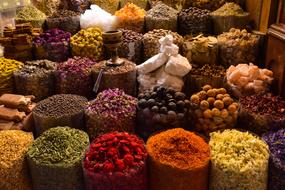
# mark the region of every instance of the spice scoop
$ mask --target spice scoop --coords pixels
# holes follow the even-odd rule
[[[93,92],[97,93],[106,89],[113,88],[119,88],[123,90],[130,95],[136,95],[136,64],[128,60],[123,58],[119,58],[117,49],[121,46],[122,42],[122,31],[110,31],[104,32],[102,36],[104,45],[109,53],[111,57],[109,60],[104,60],[93,66],[93,70],[92,68],[94,78],[96,81],[94,85]]]

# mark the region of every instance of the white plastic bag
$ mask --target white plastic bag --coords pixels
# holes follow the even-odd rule
[[[168,56],[162,53],[160,53],[152,57],[140,65],[139,65],[136,67],[138,72],[141,74],[146,74],[154,71],[166,63],[168,59]]]
[[[179,54],[176,56],[171,56],[168,61],[165,68],[165,71],[169,74],[176,76],[182,77],[186,75],[192,68],[192,67],[189,62],[187,58],[184,57]]]

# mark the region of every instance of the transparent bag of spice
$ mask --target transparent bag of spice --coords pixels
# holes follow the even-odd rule
[[[275,131],[285,127],[285,103],[284,99],[278,96],[274,96],[273,94],[269,93],[260,93],[249,96],[241,97],[240,102],[241,107],[238,119],[238,125],[243,129],[245,129],[260,135],[270,131]]]
[[[146,162],[147,154],[143,141],[136,136],[129,134],[125,132],[114,132],[105,134],[97,138],[91,143],[89,148],[86,152],[85,157],[83,161],[83,167],[85,183],[86,190],[110,190],[114,189],[135,190],[147,190],[148,183],[147,174],[147,166]],[[99,154],[105,155],[99,157],[95,155]]]
[[[118,25],[117,27],[125,29],[127,29],[142,33],[144,30],[145,21],[144,18],[145,14],[145,10],[142,9],[134,4],[130,3],[129,3],[124,6],[124,7],[117,11],[116,10],[115,16],[117,17],[118,21]]]
[[[53,62],[46,60],[37,60],[39,61],[35,61],[25,62],[25,65],[21,69],[13,73],[14,76],[16,92],[19,94],[26,95],[34,95],[35,97],[35,101],[39,101],[46,98],[54,93],[54,73],[56,69],[56,64]]]
[[[249,33],[245,30],[241,30],[232,28],[230,31],[222,34],[217,37],[218,38],[219,54],[220,63],[226,67],[228,67],[231,65],[236,65],[240,63],[256,63],[259,51],[259,36]]]
[[[71,33],[72,34],[73,34],[77,33],[80,29],[80,13],[75,12],[68,10],[61,10],[51,15],[53,16],[48,17],[46,21],[47,27],[49,29],[57,28]]]
[[[114,14],[118,9],[120,4],[120,0],[90,0],[91,5],[92,4],[95,4],[99,6],[99,7],[112,14]],[[122,7],[125,5],[121,5]]]
[[[182,48],[182,53],[191,63],[192,61],[194,65],[202,67],[203,66],[207,64],[211,64],[213,65],[217,63],[218,51],[218,49],[217,38],[211,36],[205,37],[203,35],[199,35],[193,38],[190,36],[185,36],[184,39],[185,39]]]

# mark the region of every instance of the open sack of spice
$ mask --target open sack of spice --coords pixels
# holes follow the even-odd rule
[[[190,71],[192,67],[188,60],[184,57],[179,54],[179,47],[173,43],[173,35],[167,35],[159,40],[160,45],[160,53],[152,57],[146,61],[142,64],[137,66],[137,69],[139,73],[138,80],[140,85],[139,90],[142,91],[149,89],[157,85],[164,85],[172,88],[178,91],[181,91],[184,85],[183,79],[182,78]]]
[[[233,65],[228,68],[226,74],[227,84],[234,96],[239,97],[240,97],[244,95],[250,95],[256,93],[269,91],[269,87],[273,80],[273,72],[267,69],[262,69],[255,65],[251,63],[249,64],[238,64],[237,66],[233,66]]]
[[[109,31],[115,29],[115,27],[117,24],[117,20],[115,16],[113,16],[109,13],[102,9],[98,6],[94,4],[95,5],[91,5],[90,9],[87,9],[84,14],[81,15],[80,20],[80,25],[82,29],[88,28],[91,27],[97,27],[101,29],[103,31]]]

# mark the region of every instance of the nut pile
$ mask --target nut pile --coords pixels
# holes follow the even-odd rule
[[[132,30],[138,32],[143,32],[144,30],[144,18],[146,13],[145,10],[132,3],[129,3],[124,6],[124,7],[117,11],[116,10],[115,16],[117,16],[118,20],[118,27],[121,28]]]
[[[272,190],[278,190],[282,189],[285,185],[284,175],[285,175],[285,147],[285,129],[281,129],[276,132],[272,132],[267,134],[263,136],[263,138],[269,146],[270,151],[269,172],[269,184],[268,188]]]
[[[174,42],[178,47],[182,47],[183,41],[183,37],[178,34],[178,33],[167,30],[159,29],[155,29],[151,31],[148,31],[150,32],[144,34],[143,38],[144,52],[144,58],[147,59],[159,53],[160,47],[159,38],[160,40],[163,36],[164,37],[169,34],[173,36]]]
[[[73,34],[77,33],[80,29],[80,13],[68,10],[61,10],[48,17],[46,21],[48,30],[49,29],[56,28],[69,32]]]
[[[188,113],[190,106],[190,101],[186,99],[185,93],[175,91],[175,90],[161,86],[156,86],[153,90],[149,91],[145,91],[144,93],[139,94],[138,99],[139,99],[138,104],[138,111],[137,116],[138,122],[137,120],[139,126],[136,128],[137,132],[140,136],[146,140],[150,135],[158,131],[165,129],[179,127],[190,127],[186,125],[188,117]]]
[[[0,94],[9,93],[13,92],[14,87],[14,83],[13,72],[18,70],[19,69],[23,66],[23,63],[18,61],[4,58],[0,58]]]
[[[103,45],[102,32],[99,28],[93,27],[92,28],[84,29],[81,30],[73,36],[72,36],[70,40],[72,51],[73,56],[78,56],[94,58],[96,60],[101,60],[103,55]]]
[[[255,63],[257,59],[258,51],[258,46],[259,40],[258,36],[247,32],[246,30],[241,30],[232,28],[229,32],[224,33],[218,36],[219,55],[221,63],[222,64],[226,67],[228,67],[231,65],[235,65],[241,63],[251,63],[249,62]]]
[[[81,96],[69,94],[61,94],[57,95],[54,95],[50,97],[39,102],[32,112],[34,117],[36,130],[38,135],[47,130],[54,127],[61,126],[67,126],[75,128],[84,128],[84,109],[88,102],[87,99]]]
[[[206,10],[204,10],[194,7],[190,7],[189,9],[185,9],[180,12],[178,16],[178,19],[179,31],[182,35],[193,34],[206,33],[210,33],[211,31],[211,20],[210,11]]]
[[[25,190],[31,190],[32,188],[29,175],[28,168],[25,158],[26,153],[28,149],[33,143],[33,134],[17,130],[5,130],[0,132],[0,152],[1,156],[0,159],[0,188],[4,190],[20,190],[18,189]]]
[[[38,37],[34,38],[35,51],[35,55],[36,59],[48,59],[52,61],[59,62],[64,61],[68,59],[70,50],[69,49],[69,45],[71,34],[71,33],[63,31],[64,30],[54,29],[50,29],[41,34]]]
[[[217,38],[212,36],[210,36],[206,37],[201,34],[193,38],[189,36],[185,36],[184,38],[185,40],[183,44],[182,50],[182,54],[191,62],[192,60],[195,65],[202,66],[206,64],[216,64],[217,60],[218,53],[218,49]]]
[[[46,15],[35,7],[30,5],[26,6],[25,6],[18,11],[16,15],[15,20],[16,24],[28,23],[28,22],[32,24],[33,27],[39,28],[43,28],[45,23],[46,17]]]
[[[106,133],[115,131],[119,131],[134,132],[136,115],[137,99],[124,93],[124,91],[117,89],[108,89],[98,94],[97,98],[90,102],[85,110],[85,113],[87,121],[87,130],[90,137],[92,139]]]
[[[144,146],[144,142],[136,136],[129,134],[125,132],[114,132],[105,134],[97,138],[90,144],[90,148],[87,152],[83,162],[84,174],[87,189],[108,190],[114,189],[135,190],[147,190],[147,174],[146,161],[147,155],[146,150]]]
[[[239,116],[239,125],[246,129],[254,132],[260,134],[273,130],[279,129],[285,127],[285,100],[279,96],[275,96],[270,93],[260,93],[254,95],[242,97],[240,99],[241,108],[241,112]]]
[[[38,60],[34,61],[29,61],[25,62],[24,66],[19,70],[14,72],[14,76],[16,92],[19,94],[28,95],[33,95],[36,97],[35,101],[37,101],[41,100],[50,96],[54,93],[54,73],[56,69],[56,63],[52,62],[48,60]]]
[[[235,130],[226,130],[223,132],[217,132],[211,133],[211,137],[209,143],[211,151],[211,161],[212,163],[210,181],[210,190],[230,189],[241,190],[247,189],[254,190],[267,190],[268,165],[269,153],[268,145],[263,141],[259,138],[247,132],[242,132]]]
[[[136,62],[134,63],[138,64],[142,63],[143,59],[143,34],[130,30],[121,29],[123,37],[123,42],[121,46],[118,50],[119,56],[126,58],[131,61]]]
[[[174,31],[177,31],[177,21],[178,11],[173,8],[168,6],[163,3],[159,2],[153,8],[148,11],[147,12],[146,17],[145,15],[146,29],[148,31],[150,31],[154,29],[162,29]]]
[[[68,127],[57,127],[48,130],[35,140],[32,146],[28,150],[27,154],[27,158],[31,174],[34,189],[40,189],[44,190],[53,189],[65,189],[74,190],[83,189],[83,178],[82,161],[85,152],[89,144],[89,140],[88,135],[84,132],[80,130],[76,129],[72,129]]]
[[[58,64],[56,72],[55,71],[56,89],[57,93],[62,94],[75,94],[83,96],[90,98],[93,96],[92,87],[93,89],[93,83],[91,67],[95,64],[97,63],[88,58],[84,57],[78,57],[74,56],[76,57],[70,58],[65,62]]]
[[[249,64],[239,64],[236,66],[230,66],[227,70],[226,74],[227,78],[227,83],[230,87],[236,96],[239,97],[245,95],[250,95],[255,93],[264,92],[269,90],[269,87],[273,80],[273,72],[267,69],[261,69],[257,66],[251,63]]]
[[[238,116],[238,112],[239,106],[230,96],[224,88],[217,89],[213,88],[209,85],[205,85],[200,92],[191,96],[190,100],[193,105],[195,122],[195,129],[200,132],[200,131],[205,133],[208,135],[210,132],[234,127]]]

